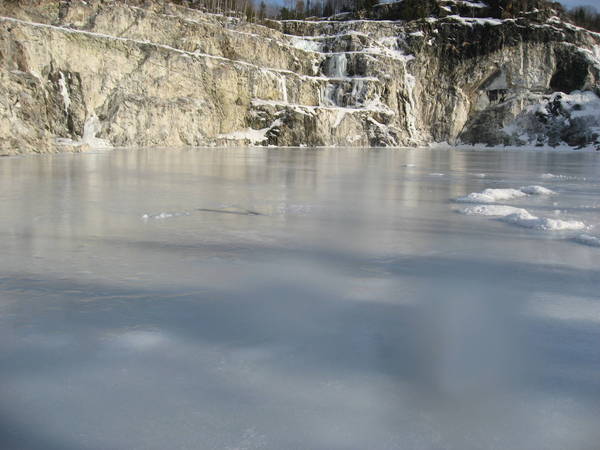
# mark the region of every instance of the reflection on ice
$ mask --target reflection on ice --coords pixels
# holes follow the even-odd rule
[[[478,214],[496,216],[521,208],[543,218],[553,213],[557,200],[567,216],[598,227],[598,209],[577,208],[600,194],[599,164],[594,154],[384,150],[235,149],[219,150],[117,152],[92,155],[68,155],[0,160],[0,201],[7,214],[0,215],[0,357],[0,449],[276,449],[299,448],[322,449],[594,449],[600,439],[596,418],[600,415],[599,292],[598,249],[546,233],[511,227],[493,220],[453,213],[454,199],[467,193],[529,185],[543,173],[560,173],[573,178],[543,180],[558,196],[525,196],[498,204],[462,205]],[[189,212],[183,220],[139,220],[161,212]]]

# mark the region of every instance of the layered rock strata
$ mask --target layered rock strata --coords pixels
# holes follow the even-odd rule
[[[142,7],[115,1],[73,1],[66,3],[48,0],[30,5],[6,3],[0,6],[0,154],[86,149],[91,147],[272,145],[281,146],[415,146],[438,142],[501,145],[569,145],[579,147],[600,144],[600,36],[550,16],[542,20],[466,18],[458,15],[411,21],[359,20],[335,21],[271,21],[265,26],[170,5]]]

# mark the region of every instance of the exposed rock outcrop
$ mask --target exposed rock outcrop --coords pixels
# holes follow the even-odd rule
[[[106,146],[302,145],[387,146],[425,145],[433,142],[588,146],[600,143],[600,120],[596,106],[600,92],[600,36],[569,24],[554,16],[507,19],[467,18],[457,15],[405,22],[376,20],[330,21],[271,21],[268,27],[166,4],[141,7],[114,1],[47,1],[17,4],[2,3],[0,13],[0,153],[39,152]],[[558,92],[586,91],[557,99]],[[560,111],[551,106],[560,103]]]

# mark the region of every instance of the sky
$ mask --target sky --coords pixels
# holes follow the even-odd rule
[[[600,0],[559,0],[562,4],[569,8],[576,6],[593,6],[600,10]],[[283,4],[285,0],[271,0],[269,3],[276,5],[279,4]]]
[[[588,5],[596,7],[598,9],[600,9],[600,0],[561,0],[560,2],[568,8],[576,6]]]

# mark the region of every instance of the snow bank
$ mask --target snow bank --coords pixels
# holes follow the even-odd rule
[[[502,20],[490,18],[470,18],[457,15],[450,15],[446,18],[459,22],[464,25],[471,26],[476,25],[483,26],[488,25],[493,26],[497,26],[502,25],[504,21]]]
[[[244,130],[240,130],[225,134],[218,135],[218,138],[236,140],[246,140],[253,144],[259,144],[263,143],[268,140],[267,133],[274,128],[282,125],[282,121],[280,119],[276,119],[271,125],[265,128],[261,129],[255,129],[249,128]]]
[[[526,108],[509,124],[501,130],[514,143],[520,145],[529,144],[539,146],[548,146],[555,147],[565,144],[580,147],[600,147],[600,97],[590,91],[574,91],[569,94],[557,92],[547,96],[540,96],[538,102]]]
[[[247,140],[254,144],[261,143],[267,140],[266,134],[271,128],[257,129],[259,130],[249,128],[248,129],[235,131],[230,133],[218,135],[218,138],[237,140]]]

